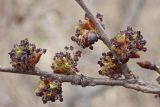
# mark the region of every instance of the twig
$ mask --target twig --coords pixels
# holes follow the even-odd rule
[[[131,71],[128,67],[127,64],[121,64],[120,59],[116,54],[115,52],[111,50],[111,44],[109,38],[107,38],[107,35],[102,27],[95,17],[90,10],[86,5],[83,0],[75,0],[81,7],[86,13],[88,16],[92,21],[95,25],[97,29],[98,33],[100,36],[100,38],[103,42],[111,51],[116,59],[118,59],[120,65],[122,70],[125,77],[125,78],[130,79],[128,78],[132,78]]]
[[[126,88],[132,89],[143,92],[144,93],[160,94],[160,86],[156,85],[157,84],[150,83],[145,81],[145,82],[141,80],[142,81],[138,80],[126,80],[124,79],[114,80],[103,78],[97,78],[89,77],[82,75],[69,75],[55,74],[51,72],[43,71],[39,69],[36,68],[34,71],[18,71],[12,68],[6,67],[4,67],[0,66],[0,72],[13,73],[23,74],[30,75],[41,76],[45,76],[45,75],[50,77],[50,78],[58,80],[64,82],[70,82],[72,84],[76,85],[80,85],[84,87],[87,86],[105,85],[112,86],[122,86]]]
[[[157,65],[155,65],[157,69],[154,70],[160,75],[160,67]]]
[[[139,1],[135,0],[132,2],[131,1],[131,6],[129,6],[127,10],[128,10],[128,11],[125,18],[124,23],[122,23],[121,28],[122,29],[128,28],[126,27],[132,25],[136,22],[138,15],[139,15],[143,5],[144,5],[145,1],[146,0],[137,0]],[[91,92],[87,93],[87,96],[85,93],[85,96],[89,99],[90,99],[98,95],[102,95],[100,94],[103,93],[112,88],[105,86],[103,86],[94,91],[89,91]],[[79,100],[81,96],[76,96],[79,98],[75,99],[77,98],[72,98],[71,101],[75,100]],[[84,100],[83,100],[81,101],[86,101]]]
[[[141,67],[145,69],[147,69],[155,71],[159,74],[160,74],[160,67],[157,65],[147,60],[142,60],[136,63]]]
[[[103,78],[97,78],[89,77],[82,75],[65,75],[55,74],[51,72],[43,71],[39,69],[36,68],[34,71],[19,71],[12,68],[4,67],[0,66],[0,72],[16,73],[19,74],[33,75],[38,76],[45,76],[45,75],[57,80],[64,82],[69,82],[74,85],[80,85],[84,87],[87,86],[105,85],[110,86],[122,86],[129,89],[132,89],[143,92],[143,93],[160,94],[160,86],[152,83],[146,82],[148,81],[136,80],[128,80],[124,79],[114,80]],[[99,35],[101,35],[101,39],[109,48],[110,50],[111,45],[109,40],[106,36],[106,34],[103,29],[92,14],[86,6],[82,0],[76,0],[79,5],[83,8],[94,23],[96,26],[98,30]],[[127,65],[125,64],[123,65],[122,66],[123,72],[126,74],[123,74],[127,77],[126,73],[130,72],[130,71]],[[119,59],[114,52],[113,52],[116,58]]]

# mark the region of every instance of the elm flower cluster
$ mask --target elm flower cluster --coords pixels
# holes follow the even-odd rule
[[[50,78],[43,76],[39,79],[41,79],[38,86],[35,91],[35,94],[40,97],[42,97],[42,100],[44,104],[48,102],[48,101],[55,102],[57,100],[59,100],[61,102],[63,101],[62,90],[62,83],[59,81],[50,79]]]
[[[89,15],[85,14],[84,21],[80,20],[79,19],[79,23],[77,27],[76,28],[75,36],[73,36],[72,35],[71,40],[75,42],[80,46],[84,48],[85,48],[89,47],[92,51],[93,50],[93,46],[92,45],[96,42],[98,41],[99,37],[98,33],[97,35],[97,30],[94,24],[88,16]],[[96,17],[99,22],[104,29],[105,29],[103,22],[103,15],[102,15],[99,13],[97,13]]]
[[[106,52],[108,53],[102,53],[102,56],[98,62],[99,66],[100,64],[101,69],[98,71],[100,75],[103,75],[108,77],[114,79],[120,78],[122,76],[122,72],[118,63],[118,62],[119,61],[114,58],[112,53],[110,52]]]
[[[140,51],[144,51],[145,53],[147,49],[148,48],[144,47],[146,43],[146,40],[143,40],[143,36],[142,36],[140,31],[132,31],[134,30],[130,27],[128,27],[127,30],[123,31],[119,31],[121,32],[115,37],[111,40],[112,47],[111,48],[112,50],[116,52],[116,53],[120,59],[121,63],[126,63],[128,62],[130,58],[140,58],[140,55],[137,53]]]
[[[41,55],[46,53],[46,49],[36,48],[36,45],[34,44],[29,43],[28,39],[23,39],[25,40],[21,40],[20,43],[21,44],[15,44],[13,49],[9,53],[11,61],[12,62],[10,62],[13,67],[18,70],[23,71],[33,71],[35,69],[35,65],[39,62]]]
[[[73,74],[77,74],[75,73],[80,71],[77,69],[77,62],[78,62],[82,52],[78,50],[79,51],[73,52],[74,48],[72,46],[68,47],[67,46],[64,48],[65,50],[64,52],[60,52],[56,53],[53,59],[53,62],[51,67],[54,73],[63,74],[69,75]]]

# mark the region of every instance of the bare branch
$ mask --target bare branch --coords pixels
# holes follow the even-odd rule
[[[86,13],[88,16],[92,21],[95,25],[98,31],[98,33],[100,36],[100,38],[103,42],[111,51],[116,59],[118,59],[120,65],[124,75],[126,78],[130,78],[133,76],[129,74],[131,74],[131,72],[129,68],[128,68],[127,64],[121,64],[119,56],[118,58],[115,52],[111,50],[111,44],[109,38],[107,38],[107,35],[102,27],[95,17],[90,10],[86,5],[83,0],[75,0],[81,7]]]
[[[49,76],[50,78],[58,80],[64,82],[70,82],[72,84],[76,85],[80,85],[84,87],[87,86],[105,85],[112,86],[122,86],[126,88],[132,89],[143,92],[144,93],[160,94],[160,86],[152,83],[141,81],[143,80],[124,80],[126,79],[113,80],[105,78],[97,78],[89,77],[82,75],[69,75],[55,74],[51,72],[43,71],[37,68],[33,71],[18,71],[12,68],[4,67],[0,66],[0,72],[13,73],[24,74],[28,75],[43,76]]]

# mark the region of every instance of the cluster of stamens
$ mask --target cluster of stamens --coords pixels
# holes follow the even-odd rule
[[[39,79],[41,79],[37,88],[35,91],[35,94],[40,97],[42,97],[42,100],[44,104],[48,102],[48,101],[55,102],[57,100],[59,100],[61,102],[63,101],[62,90],[62,83],[59,81],[50,79],[50,78],[43,76]]]
[[[28,39],[23,39],[25,40],[21,40],[20,43],[21,44],[15,44],[13,49],[9,53],[11,61],[12,62],[10,62],[12,66],[18,70],[25,71],[31,70],[31,71],[35,69],[35,66],[39,61],[42,54],[46,53],[46,49],[36,48],[35,44],[33,44],[29,43]]]
[[[74,48],[72,46],[68,47],[66,45],[65,50],[66,51],[62,52],[56,53],[53,59],[53,62],[51,67],[54,73],[63,74],[69,75],[73,74],[77,74],[75,73],[80,71],[77,69],[77,62],[78,62],[82,52],[78,50],[79,51],[73,52]]]
[[[84,48],[88,47],[92,50],[93,50],[93,46],[92,45],[96,42],[98,41],[99,37],[98,33],[97,35],[97,30],[94,24],[88,16],[86,13],[84,20],[85,21],[79,20],[79,23],[77,27],[76,28],[75,36],[73,36],[72,35],[71,40],[74,41],[80,46]],[[103,22],[103,15],[102,15],[99,13],[97,13],[96,17],[99,22],[100,22],[101,26],[105,29]]]
[[[125,63],[129,61],[130,58],[140,58],[140,55],[137,53],[140,51],[144,51],[144,52],[148,49],[143,46],[147,43],[145,42],[147,41],[143,40],[143,36],[142,36],[140,31],[132,31],[134,30],[130,27],[128,27],[127,30],[123,31],[119,31],[121,32],[115,37],[111,40],[112,47],[111,48],[112,50],[116,52],[116,53],[120,59],[121,63]]]
[[[102,56],[98,62],[99,66],[100,64],[101,70],[99,70],[99,74],[102,75],[110,77],[108,78],[116,79],[122,76],[122,72],[119,65],[117,60],[114,58],[112,53],[110,52],[106,53],[102,53]]]

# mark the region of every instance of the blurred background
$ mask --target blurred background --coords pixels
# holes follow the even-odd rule
[[[9,63],[10,61],[8,53],[13,47],[13,44],[16,43],[25,38],[29,38],[30,42],[35,43],[39,47],[47,49],[47,53],[43,55],[37,67],[43,70],[51,71],[50,67],[52,62],[53,55],[58,51],[63,50],[63,47],[73,45],[76,49],[80,49],[83,51],[83,56],[79,62],[78,67],[83,74],[88,76],[97,77],[102,77],[98,75],[99,66],[97,62],[102,52],[107,52],[108,48],[100,41],[94,44],[94,50],[92,51],[88,49],[82,49],[75,43],[71,41],[70,37],[74,34],[75,27],[79,19],[83,19],[84,15],[84,12],[74,0],[0,0],[0,65],[7,66],[11,66]],[[154,95],[150,94],[146,94],[132,90],[126,89],[122,87],[117,87],[101,86],[81,88],[80,86],[73,86],[68,83],[63,84],[63,90],[64,102],[61,103],[58,101],[54,103],[48,102],[47,104],[43,104],[40,98],[35,96],[34,91],[37,85],[38,85],[39,77],[16,74],[0,73],[0,107],[35,107],[33,106],[42,107],[160,107],[160,100],[154,98]],[[134,30],[140,30],[148,42],[147,43],[148,51],[145,53],[141,52],[141,58],[150,60],[155,63],[160,65],[160,59],[159,57],[160,51],[158,48],[160,45],[160,0],[84,0],[89,7],[95,15],[98,11],[104,15],[104,22],[106,26],[106,31],[109,38],[114,37],[120,30],[124,30],[128,26],[132,26]],[[134,73],[143,79],[148,81],[155,82],[155,79],[158,75],[154,72],[147,70],[143,70],[134,63],[138,60],[130,60],[129,66]]]

